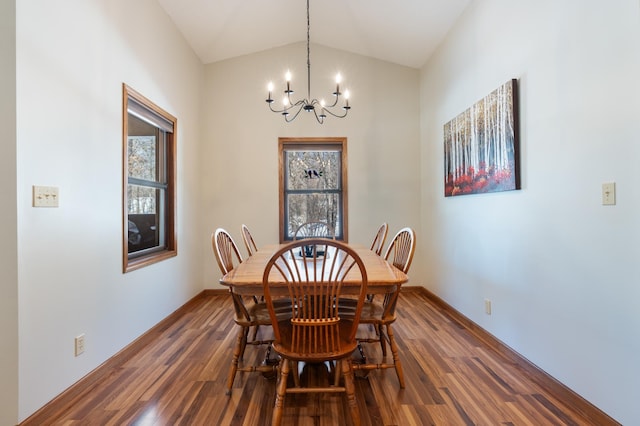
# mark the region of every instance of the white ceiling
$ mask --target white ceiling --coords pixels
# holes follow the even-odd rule
[[[471,0],[310,0],[311,44],[318,44],[416,68],[421,67],[437,47],[451,27]],[[306,0],[158,0],[200,58],[205,64],[306,40]]]

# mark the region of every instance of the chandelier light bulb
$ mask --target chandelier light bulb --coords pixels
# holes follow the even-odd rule
[[[321,101],[320,99],[320,104],[323,109],[325,106],[325,102],[323,98]]]
[[[269,93],[273,92],[274,88],[273,82],[269,82],[268,85],[268,91]]]
[[[337,84],[340,84],[342,80],[342,77],[340,73],[339,72],[336,76],[335,80]]]
[[[285,107],[289,106],[289,100],[287,96],[284,97],[282,102]]]
[[[285,75],[285,80],[288,82],[290,82],[292,77],[291,72],[288,70]]]
[[[350,96],[350,94],[349,90],[345,90],[344,95],[345,100],[348,100]]]

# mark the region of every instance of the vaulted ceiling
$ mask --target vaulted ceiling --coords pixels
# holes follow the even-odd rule
[[[311,42],[415,68],[421,67],[434,51],[471,0],[310,0]],[[158,0],[200,58],[205,64],[307,40],[306,0]]]

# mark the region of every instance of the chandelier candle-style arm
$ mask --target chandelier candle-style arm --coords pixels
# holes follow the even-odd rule
[[[272,81],[268,85],[268,97],[266,101],[269,105],[271,111],[282,114],[286,122],[290,122],[294,120],[302,110],[309,112],[313,111],[316,119],[321,125],[328,114],[337,118],[345,118],[351,107],[349,104],[349,90],[345,90],[344,94],[340,92],[339,83],[336,83],[336,90],[332,93],[334,97],[334,101],[331,105],[327,105],[323,100],[311,99],[313,100],[304,99],[293,102],[290,95],[295,92],[290,87],[291,74],[287,70],[286,77],[286,88],[282,102],[283,106],[282,109],[275,109],[273,105],[275,101],[272,96],[274,88]],[[337,106],[341,96],[344,98],[344,104],[340,113],[332,109]],[[339,74],[335,80],[339,82],[341,78]]]
[[[310,76],[311,72],[310,53],[310,27],[309,0],[307,0],[307,93],[308,97],[294,102],[290,97],[294,92],[291,88],[291,82],[292,76],[290,70],[285,73],[286,89],[284,92],[283,105],[283,109],[274,109],[273,105],[274,101],[272,95],[274,88],[273,83],[269,81],[268,88],[268,97],[266,100],[271,111],[282,114],[286,122],[290,122],[294,120],[302,110],[309,112],[313,112],[316,119],[321,125],[328,114],[337,118],[345,118],[351,108],[349,104],[349,91],[345,90],[344,95],[340,91],[340,84],[342,80],[342,76],[338,73],[336,77],[336,90],[332,93],[334,97],[334,102],[330,105],[326,105],[324,100],[311,99],[311,85]],[[342,94],[345,101],[341,113],[333,110],[338,104]]]

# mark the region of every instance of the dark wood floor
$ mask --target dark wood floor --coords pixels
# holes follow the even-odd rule
[[[617,423],[513,354],[424,291],[402,292],[399,304],[399,317],[394,328],[400,349],[405,373],[406,389],[400,389],[394,370],[378,370],[356,380],[358,402],[364,425],[604,425]],[[25,421],[22,425],[269,425],[275,390],[275,380],[265,378],[259,373],[238,373],[231,397],[225,395],[224,386],[236,331],[232,318],[232,306],[228,295],[206,293],[190,302],[184,309],[164,322],[107,364]],[[339,394],[314,396],[306,395],[287,396],[284,420],[285,425],[350,425],[343,396]],[[326,372],[321,366],[308,366],[303,373],[303,380],[327,381]],[[244,362],[255,362],[263,357],[263,349],[248,346]],[[379,345],[367,344],[366,349],[370,359],[381,359]],[[269,333],[264,327],[260,333]]]

